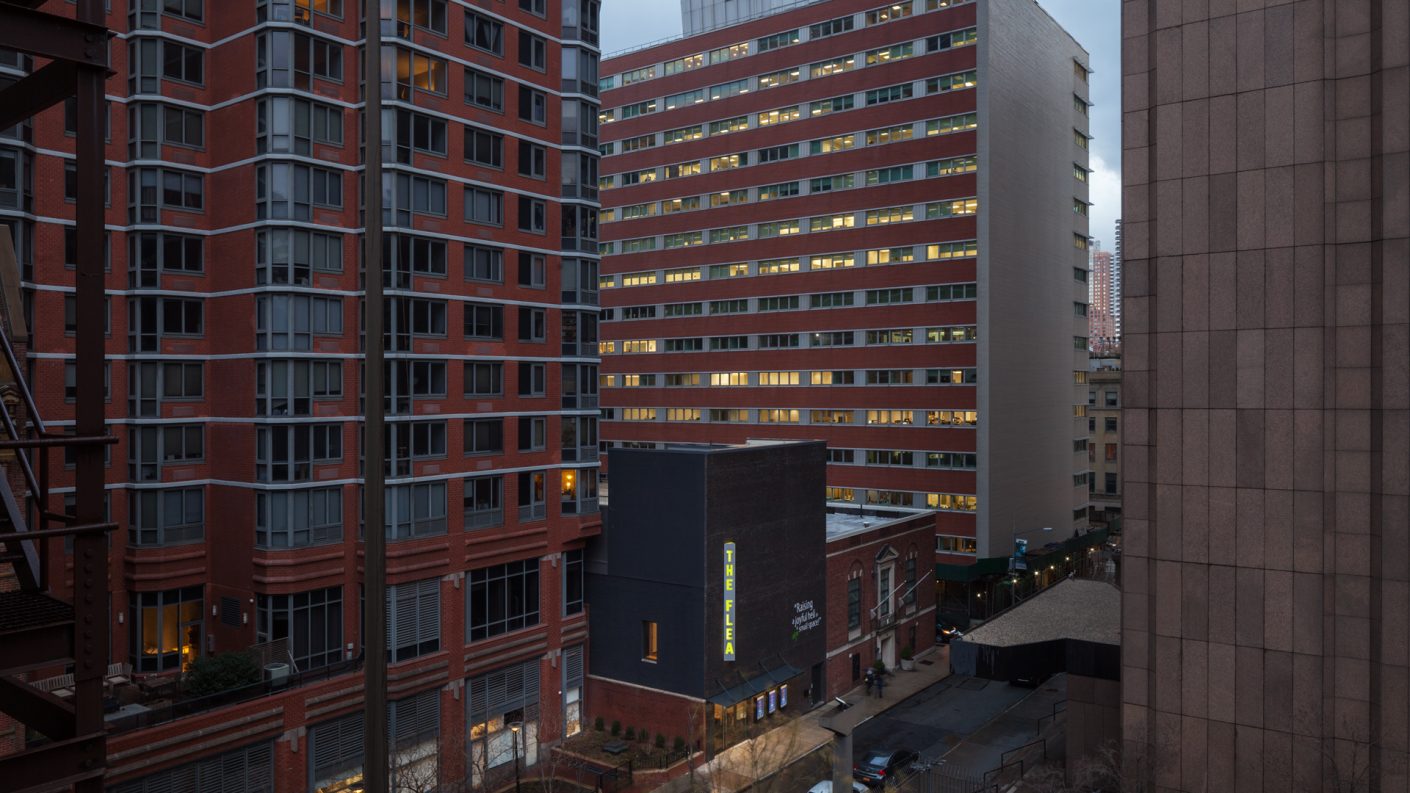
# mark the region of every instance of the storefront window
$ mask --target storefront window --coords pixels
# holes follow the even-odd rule
[[[527,767],[537,763],[538,740],[539,669],[537,660],[532,660],[467,680],[466,689],[467,724],[470,742],[470,756],[472,784],[478,786],[483,782],[485,771],[514,762],[516,740],[520,762]]]

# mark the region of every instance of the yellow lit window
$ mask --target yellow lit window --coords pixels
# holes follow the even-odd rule
[[[790,258],[784,259],[763,260],[759,262],[758,274],[761,275],[791,273],[800,271],[801,264],[798,258]]]
[[[599,388],[607,388],[614,387],[616,383],[616,375],[599,375]]]
[[[914,206],[902,206],[866,211],[866,225],[870,226],[912,221],[914,217]]]
[[[795,424],[800,422],[800,411],[796,409],[760,409],[758,417],[759,423],[791,423]]]
[[[701,410],[697,408],[669,408],[667,411],[667,421],[677,422],[701,421]]]
[[[747,372],[718,372],[710,374],[710,384],[713,386],[749,386],[749,376]]]
[[[855,216],[850,213],[832,215],[810,218],[810,232],[822,232],[855,227]]]
[[[853,423],[853,413],[849,410],[812,410],[810,413],[810,423],[815,424],[849,424]],[[813,375],[824,374],[832,374],[829,372],[814,372]]]
[[[657,416],[657,410],[654,408],[621,408],[622,420],[629,421],[655,421]]]
[[[977,255],[977,241],[972,240],[962,242],[934,244],[927,246],[927,259],[932,260],[972,257]]]
[[[867,410],[867,424],[884,424],[907,425],[914,424],[913,411],[909,410]]]
[[[701,268],[697,267],[683,268],[668,270],[664,273],[666,283],[676,283],[692,281],[697,281],[701,279]]]
[[[611,354],[615,352],[615,342],[611,341],[599,341],[599,355],[607,354]]]
[[[977,426],[977,411],[951,410],[934,410],[926,412],[926,424],[932,426]]]
[[[777,386],[800,385],[800,376],[798,371],[768,371],[758,373],[758,384],[761,386]]]
[[[851,502],[855,501],[855,491],[851,488],[828,486],[826,489],[826,499],[829,501],[840,501]]]
[[[653,271],[647,272],[627,273],[622,275],[622,286],[627,287],[649,285],[657,283],[657,274]]]
[[[879,265],[914,261],[914,247],[909,247],[880,249],[867,251],[867,265]]]
[[[799,106],[795,105],[766,112],[762,112],[757,115],[757,126],[765,126],[775,124],[784,123],[796,120],[801,117],[801,110]]]
[[[926,215],[927,219],[943,218],[972,215],[977,213],[978,198],[967,198],[933,203],[926,206]]]
[[[849,253],[837,253],[811,257],[810,266],[812,270],[821,270],[853,267],[855,263],[855,254]]]
[[[658,661],[658,623],[653,621],[642,621],[642,659],[653,663]]]
[[[972,511],[977,510],[977,497],[972,495],[950,494],[933,494],[927,494],[927,506],[933,509],[943,510]]]
[[[647,339],[643,340],[622,340],[621,347],[623,353],[654,353],[657,349],[657,343],[655,339]]]

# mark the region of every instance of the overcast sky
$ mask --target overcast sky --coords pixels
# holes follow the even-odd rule
[[[1092,144],[1090,165],[1094,169],[1090,199],[1093,203],[1090,232],[1107,250],[1112,247],[1114,222],[1120,211],[1120,0],[1039,0],[1040,4],[1090,52],[1093,70],[1090,95],[1092,101],[1091,134],[1095,136]],[[601,17],[603,54],[681,35],[678,0],[603,0]]]

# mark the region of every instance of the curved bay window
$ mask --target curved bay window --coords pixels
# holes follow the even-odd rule
[[[153,592],[134,593],[129,610],[131,666],[139,673],[185,670],[200,655],[203,635],[203,589],[199,586]]]

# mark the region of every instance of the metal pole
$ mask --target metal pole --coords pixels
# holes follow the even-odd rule
[[[77,184],[76,219],[77,274],[75,300],[79,321],[76,333],[76,434],[84,436],[106,435],[104,399],[104,325],[97,320],[105,316],[104,231],[104,163],[105,71],[85,66],[78,70],[76,89],[77,122],[76,151]],[[108,636],[108,558],[106,533],[93,532],[75,536],[73,590],[75,616],[74,703],[77,735],[103,734],[102,689],[107,660]],[[76,519],[81,525],[104,522],[104,445],[89,444],[76,447]],[[80,0],[76,11],[80,21],[105,24],[102,0]],[[81,781],[74,787],[81,793],[102,791],[102,778]],[[107,40],[89,41],[92,48],[107,48]]]
[[[520,776],[519,743],[522,726],[511,727],[514,750],[515,791],[515,793],[520,793]]]
[[[363,491],[365,627],[364,646],[365,669],[364,778],[367,793],[387,793],[389,782],[387,727],[387,627],[384,508],[384,441],[385,407],[382,200],[381,63],[381,0],[364,0],[364,115],[363,244],[365,333],[364,380],[364,480]]]

